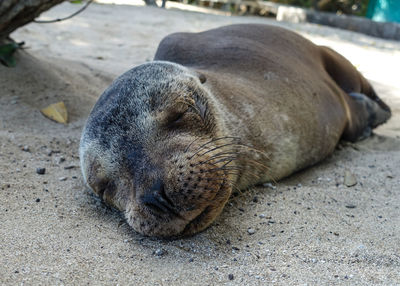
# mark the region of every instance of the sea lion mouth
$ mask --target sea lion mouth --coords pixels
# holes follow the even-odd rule
[[[189,236],[203,230],[213,222],[215,217],[219,215],[229,197],[224,193],[228,192],[230,195],[229,187],[226,179],[224,179],[215,195],[210,204],[205,207],[198,215],[189,221],[184,229],[179,236]]]

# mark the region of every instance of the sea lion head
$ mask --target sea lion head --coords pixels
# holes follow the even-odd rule
[[[204,229],[218,216],[229,197],[231,192],[232,170],[235,159],[234,152],[229,149],[233,144],[229,137],[221,133],[221,123],[217,119],[218,109],[203,84],[206,78],[180,65],[167,62],[156,61],[133,68],[115,80],[112,84],[101,96],[91,112],[82,135],[80,147],[81,166],[84,178],[89,187],[107,203],[123,211],[129,224],[138,232],[148,236],[171,237],[193,234]]]

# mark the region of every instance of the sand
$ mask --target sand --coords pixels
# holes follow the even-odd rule
[[[278,23],[270,19],[254,17],[234,17],[148,7],[93,4],[83,13],[71,20],[50,25],[29,24],[11,35],[15,40],[25,40],[27,49],[17,53],[17,68],[0,68],[0,285],[153,285],[331,285],[338,284],[361,285],[400,285],[400,83],[398,79],[400,62],[400,43],[382,40],[350,32],[315,25]],[[144,237],[132,231],[118,212],[107,207],[84,186],[79,167],[78,148],[81,129],[96,99],[117,75],[138,64],[151,60],[159,41],[167,34],[178,31],[199,31],[223,25],[242,22],[263,23],[283,26],[296,31],[317,43],[330,46],[346,56],[373,83],[381,97],[392,107],[393,117],[389,123],[377,129],[374,136],[356,144],[341,143],[335,153],[319,164],[268,187],[255,187],[233,196],[222,214],[209,229],[191,238],[169,241]],[[65,102],[70,114],[70,122],[66,125],[55,123],[40,114],[39,109],[61,100]],[[80,6],[65,3],[44,14],[48,19],[70,14]],[[357,184],[351,188],[344,185],[346,171],[356,176]],[[47,168],[44,175],[36,174],[36,168]]]

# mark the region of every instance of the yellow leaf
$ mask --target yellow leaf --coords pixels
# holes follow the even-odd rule
[[[52,104],[41,110],[41,113],[45,116],[57,122],[66,124],[68,120],[68,116],[66,107],[65,106],[64,102],[57,102],[59,103]]]

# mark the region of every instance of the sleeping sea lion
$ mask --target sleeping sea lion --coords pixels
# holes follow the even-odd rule
[[[247,24],[227,26],[199,33],[178,33],[167,36],[160,44],[153,61],[133,68],[116,79],[101,96],[91,112],[83,131],[80,147],[81,166],[84,178],[90,188],[107,203],[123,211],[129,224],[137,231],[147,236],[172,237],[194,234],[208,227],[221,212],[231,193],[233,188],[244,189],[250,186],[282,178],[320,161],[333,152],[340,139],[355,141],[370,135],[371,129],[387,121],[391,114],[389,107],[379,99],[371,85],[346,59],[329,48],[316,45],[296,33],[274,26]]]

